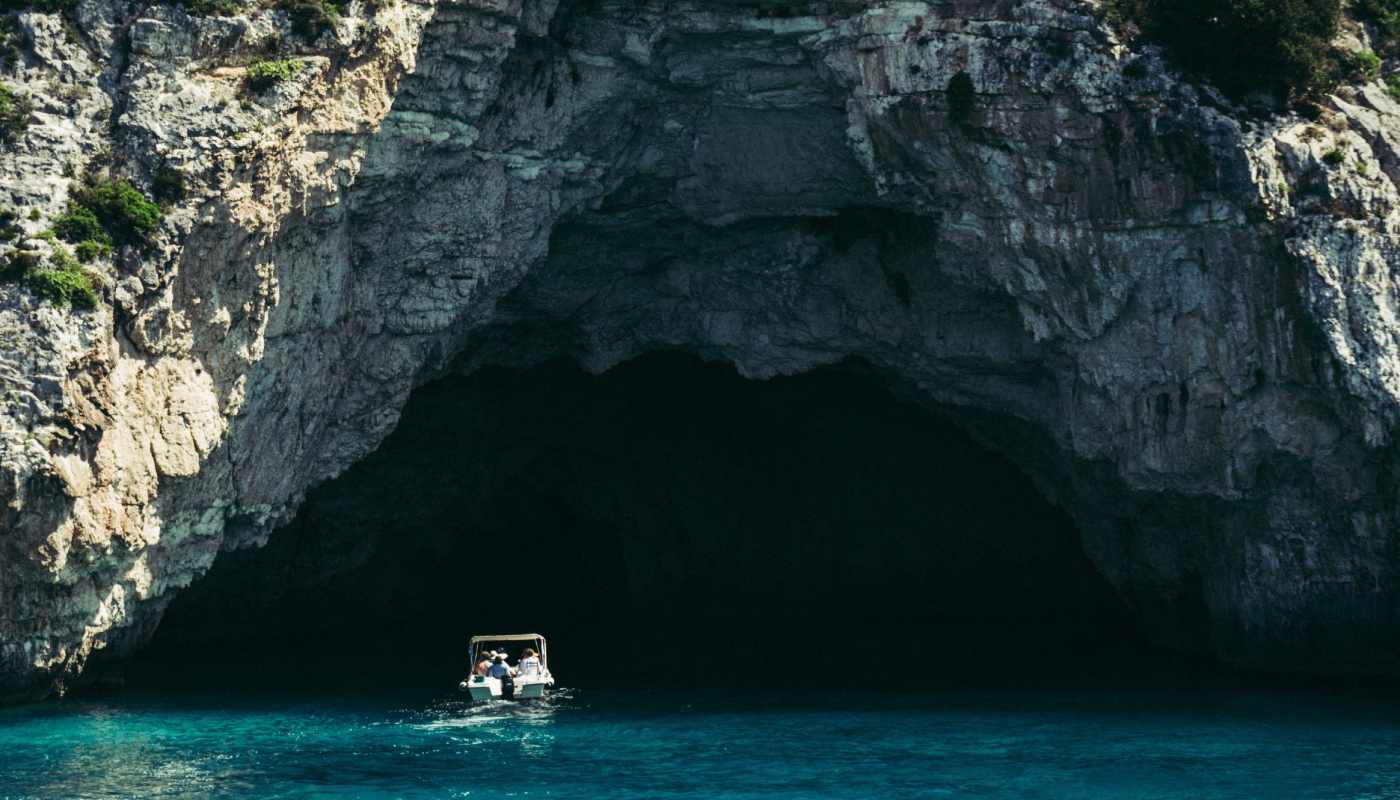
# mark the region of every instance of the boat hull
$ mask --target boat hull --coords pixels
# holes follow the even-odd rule
[[[470,679],[467,684],[467,690],[473,701],[482,701],[501,698],[501,683],[499,679],[489,677],[480,682]],[[551,683],[547,681],[525,681],[515,680],[515,699],[537,699],[544,696],[546,688]]]

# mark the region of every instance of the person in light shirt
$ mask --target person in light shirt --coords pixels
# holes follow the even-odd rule
[[[539,676],[542,671],[540,661],[535,651],[531,648],[527,648],[523,651],[521,659],[517,667],[517,674],[521,676]]]

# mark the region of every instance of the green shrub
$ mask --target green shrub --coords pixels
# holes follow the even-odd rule
[[[68,210],[54,221],[53,228],[58,235],[66,241],[73,242],[99,238],[105,236],[101,223],[93,211],[85,207],[70,204]]]
[[[1382,61],[1373,51],[1363,50],[1354,53],[1350,53],[1343,57],[1341,65],[1348,77],[1368,82],[1376,80],[1379,76]]]
[[[76,8],[78,0],[0,0],[0,13],[4,13],[18,11],[33,10],[45,13],[72,13]]]
[[[287,14],[292,23],[293,30],[304,37],[310,42],[316,40],[323,33],[333,27],[345,10],[347,3],[337,3],[326,0],[279,0],[276,6]]]
[[[1384,49],[1392,49],[1397,40],[1400,40],[1400,0],[1354,0],[1352,7],[1357,16],[1371,22],[1378,28],[1382,38]]]
[[[266,60],[256,59],[248,66],[245,78],[249,88],[256,92],[261,92],[282,81],[289,79],[300,66],[300,62],[291,59],[285,60]]]
[[[171,203],[180,201],[186,198],[188,191],[186,175],[179,169],[168,167],[162,167],[156,171],[152,183],[152,196],[158,201]]]
[[[159,206],[146,200],[128,181],[98,180],[87,174],[84,185],[71,192],[68,210],[54,222],[54,230],[66,241],[77,243],[88,241],[118,245],[147,243],[163,221],[164,215]]]
[[[34,105],[28,94],[18,95],[8,86],[0,82],[0,139],[14,141],[20,138],[28,128]]]
[[[15,223],[20,216],[15,211],[0,207],[0,241],[12,241],[20,236],[22,231]]]
[[[1345,162],[1346,156],[1345,151],[1339,148],[1333,148],[1325,153],[1322,157],[1323,162],[1331,166],[1338,166]]]
[[[73,272],[81,272],[81,268],[78,260],[63,247],[56,247],[49,257],[49,261],[55,270]]]
[[[45,267],[38,253],[30,251],[18,251],[11,253],[0,276],[8,280],[19,280],[38,296],[49,299],[55,305],[61,307],[71,306],[82,309],[91,309],[97,307],[96,280],[85,272],[77,260],[65,249],[59,246],[49,257],[49,266]]]
[[[123,244],[143,243],[159,228],[164,216],[159,206],[146,200],[128,181],[103,181],[91,186],[85,186],[73,194],[72,203],[90,210],[102,224],[107,233],[117,242]]]
[[[1385,92],[1394,99],[1400,100],[1400,75],[1390,75],[1385,78],[1386,87]]]
[[[110,243],[103,241],[90,239],[75,244],[75,253],[80,262],[87,263],[111,253],[114,249]]]
[[[975,88],[969,75],[964,72],[959,72],[951,78],[946,94],[947,96],[949,119],[952,124],[959,125],[969,120],[975,111],[976,95]]]
[[[192,16],[219,17],[226,17],[237,16],[241,10],[235,0],[186,0],[184,6],[187,13]]]
[[[42,219],[42,213],[37,207],[33,207],[29,215],[29,219],[35,221]]]
[[[97,305],[98,299],[93,287],[92,278],[80,270],[74,271],[60,269],[39,269],[28,272],[22,281],[37,295],[48,299],[56,306],[61,307],[72,306],[81,309],[94,309]]]
[[[1291,92],[1303,93],[1326,88],[1333,65],[1328,51],[1341,17],[1341,0],[1105,0],[1104,15],[1124,28],[1136,28],[1148,39],[1162,45],[1170,57],[1183,68],[1207,77],[1228,96],[1239,98],[1252,91],[1269,91],[1283,98]],[[1376,0],[1388,4],[1400,5],[1400,0]]]
[[[0,270],[0,278],[7,280],[22,280],[25,275],[32,271],[40,268],[42,261],[39,253],[32,251],[20,251],[12,251],[5,260],[3,270]]]
[[[20,63],[20,56],[27,43],[27,36],[21,31],[17,18],[13,15],[6,15],[0,18],[0,68],[14,66]]]

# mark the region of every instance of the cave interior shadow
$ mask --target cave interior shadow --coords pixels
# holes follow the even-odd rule
[[[669,685],[713,682],[717,677],[782,673],[791,685],[845,681],[860,687],[902,688],[946,683],[1102,677],[1104,671],[1155,658],[1125,604],[1085,556],[1075,526],[1008,460],[981,447],[951,420],[933,410],[896,400],[883,376],[857,362],[764,381],[745,380],[730,366],[679,353],[652,353],[594,376],[563,360],[524,370],[488,368],[430,383],[413,393],[396,430],[373,455],[310,493],[294,521],[275,532],[266,547],[223,554],[210,573],[174,600],[158,632],[129,674],[135,683],[201,682],[298,684],[408,682],[452,685],[465,671],[466,640],[470,635],[536,631],[549,636],[553,670],[566,685]]]

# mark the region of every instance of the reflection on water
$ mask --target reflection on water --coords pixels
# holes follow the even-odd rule
[[[1400,798],[1400,704],[1393,697],[1340,692],[1152,691],[974,691],[838,695],[834,693],[612,692],[564,691],[545,701],[470,703],[456,697],[228,695],[125,692],[0,711],[0,797],[621,797],[790,798],[841,797],[1236,798]]]

